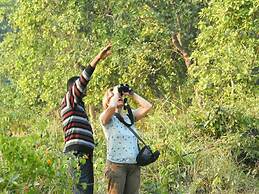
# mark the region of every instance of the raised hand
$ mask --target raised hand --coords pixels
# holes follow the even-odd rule
[[[112,46],[110,42],[107,46],[102,49],[98,55],[101,60],[103,60],[111,54],[111,48]]]
[[[91,65],[94,69],[95,68],[97,64],[100,60],[104,60],[105,58],[111,54],[111,49],[112,45],[110,43],[100,51],[98,55],[94,58],[90,64],[90,67]]]

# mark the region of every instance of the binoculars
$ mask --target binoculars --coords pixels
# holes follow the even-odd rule
[[[123,93],[128,93],[126,92],[131,93],[134,91],[128,86],[130,85],[127,84],[120,84],[118,88],[118,93],[119,91],[120,95],[123,95]]]

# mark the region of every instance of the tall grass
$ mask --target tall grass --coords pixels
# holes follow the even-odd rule
[[[197,124],[192,113],[185,109],[180,108],[171,102],[165,101],[153,110],[147,118],[137,124],[141,135],[151,146],[154,150],[159,149],[161,154],[157,162],[142,168],[141,173],[141,193],[146,194],[165,194],[188,193],[258,193],[258,159],[256,165],[250,168],[240,161],[237,154],[238,146],[242,146],[243,136],[238,133],[225,133],[219,139],[197,130]],[[2,127],[0,139],[0,159],[1,163],[0,180],[0,190],[4,193],[70,193],[71,185],[71,179],[67,172],[67,158],[62,154],[63,144],[63,134],[61,124],[59,119],[56,115],[49,117],[43,115],[42,117],[38,117],[38,122],[31,123],[30,128],[25,127],[16,132],[10,133],[10,129],[15,130],[12,126],[6,132]],[[106,192],[106,183],[103,172],[105,167],[106,147],[102,130],[98,122],[92,121],[95,129],[95,139],[98,144],[95,150],[94,157],[95,181],[95,193],[102,194]]]

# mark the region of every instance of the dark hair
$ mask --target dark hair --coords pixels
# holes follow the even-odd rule
[[[70,78],[67,82],[67,89],[68,91],[70,87],[72,87],[76,80],[79,79],[79,76],[74,76]]]

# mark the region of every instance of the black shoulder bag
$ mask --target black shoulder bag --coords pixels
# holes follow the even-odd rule
[[[134,122],[133,114],[131,109],[129,105],[126,102],[124,108],[128,110],[128,117],[130,118],[131,122],[131,124],[128,124],[119,113],[115,113],[115,115],[118,119],[121,122],[126,126],[127,126],[130,131],[136,136],[138,140],[142,142],[144,146],[140,150],[136,158],[137,164],[137,165],[141,166],[145,166],[154,162],[157,160],[160,154],[160,153],[158,150],[154,152],[153,153],[150,147],[151,146],[146,145],[146,144],[142,138],[129,126],[132,126]]]

